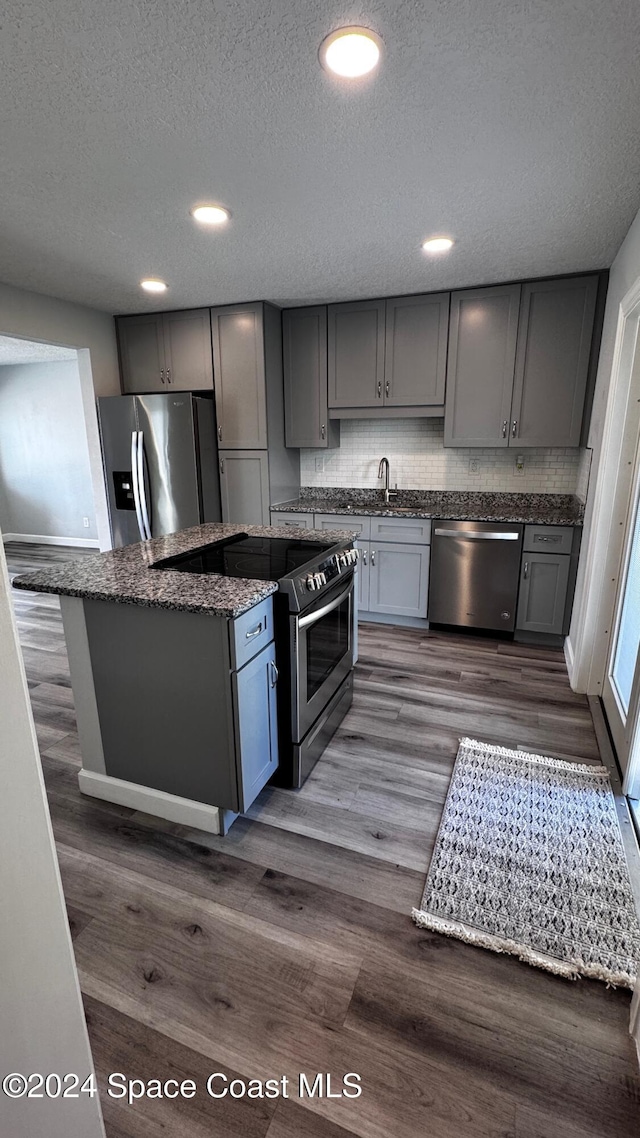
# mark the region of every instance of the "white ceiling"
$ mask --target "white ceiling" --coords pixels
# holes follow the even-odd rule
[[[76,360],[77,352],[73,349],[56,345],[39,343],[0,335],[0,366],[40,362]]]
[[[2,138],[2,193],[0,197],[0,280],[114,311],[132,311],[264,298],[287,303],[407,292],[609,266],[640,203],[640,5],[637,0],[402,0],[271,0],[270,5],[242,0],[4,0],[0,46],[0,134]],[[353,85],[326,75],[317,63],[318,44],[330,30],[359,21],[379,31],[386,48],[378,74]],[[202,231],[187,214],[197,200],[218,200],[233,211],[232,223],[223,231]],[[444,231],[457,239],[451,254],[434,262],[420,252],[421,239]],[[160,300],[141,294],[136,282],[145,275],[161,275],[171,288]]]

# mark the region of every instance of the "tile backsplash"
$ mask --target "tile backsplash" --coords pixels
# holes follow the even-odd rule
[[[516,472],[516,457],[519,452],[514,448],[443,448],[444,420],[439,418],[426,419],[365,420],[341,420],[341,447],[328,450],[301,449],[301,484],[307,486],[378,487],[377,471],[380,458],[385,454],[390,462],[392,487],[397,482],[399,488],[537,493],[576,493],[578,482],[584,483],[585,471],[584,451],[577,448],[523,448],[524,471]]]

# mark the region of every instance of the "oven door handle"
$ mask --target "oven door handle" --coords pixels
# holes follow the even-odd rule
[[[298,628],[303,629],[315,623],[329,613],[340,606],[352,594],[353,588],[353,580],[347,589],[330,603],[304,617],[298,619]]]

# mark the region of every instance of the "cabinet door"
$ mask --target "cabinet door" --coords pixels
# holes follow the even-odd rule
[[[266,451],[219,451],[222,520],[226,523],[269,525],[269,502],[268,457]]]
[[[339,445],[338,423],[328,421],[327,336],[327,310],[325,306],[285,310],[282,315],[286,446],[291,447],[305,447],[322,448]]]
[[[165,359],[165,377],[168,385],[178,390],[192,391],[201,390],[213,391],[213,366],[210,315],[210,309],[196,309],[164,314],[163,320]]]
[[[566,555],[524,553],[522,565],[516,627],[517,629],[540,633],[559,634],[563,633],[563,625],[571,558]]]
[[[124,317],[116,319],[123,392],[128,393],[141,393],[166,391],[163,325],[163,318],[161,314]]]
[[[427,612],[429,547],[391,543],[377,544],[371,542],[369,560],[369,611],[420,618],[426,618]]]
[[[445,390],[450,295],[445,293],[392,299],[386,301],[385,370],[384,403],[389,406],[430,406],[444,404]]]
[[[562,446],[578,447],[580,440],[594,321],[598,279],[595,275],[561,280],[539,281],[523,285],[520,313],[510,436],[510,445],[517,447]]]
[[[214,380],[219,442],[226,449],[267,449],[266,394],[262,305],[233,306],[211,310],[214,363]]]
[[[333,305],[328,306],[328,356],[329,408],[351,407],[373,408],[383,406],[385,318],[385,300],[376,300]]]
[[[278,675],[276,667],[275,647],[273,642],[233,676],[234,708],[236,727],[236,758],[239,788],[240,812],[246,811],[257,795],[274,773],[278,765],[277,699],[276,694]]]
[[[444,446],[507,446],[514,376],[520,285],[452,292],[445,411]]]

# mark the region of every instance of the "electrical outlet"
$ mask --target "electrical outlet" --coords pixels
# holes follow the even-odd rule
[[[324,473],[324,457],[320,456],[315,458],[315,469],[316,473]]]
[[[516,456],[515,465],[515,474],[520,475],[524,474],[524,456],[520,454]]]
[[[480,464],[478,459],[469,459],[469,474],[479,474]]]
[[[86,517],[83,517],[83,524],[84,528],[89,528],[90,526],[90,521],[89,517],[84,516]]]

